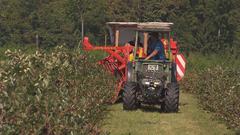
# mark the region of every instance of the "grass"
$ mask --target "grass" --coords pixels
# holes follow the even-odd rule
[[[122,110],[122,104],[115,104],[109,108],[110,113],[106,119],[103,123],[104,124],[103,129],[113,135],[160,135],[158,134],[165,135],[226,135],[230,135],[235,133],[230,130],[222,123],[213,119],[211,113],[207,113],[207,112],[199,108],[197,99],[191,95],[185,93],[181,93],[180,100],[180,112],[175,114],[167,114],[159,112],[157,108],[150,107],[146,108],[146,107],[140,109],[136,111],[128,112]]]

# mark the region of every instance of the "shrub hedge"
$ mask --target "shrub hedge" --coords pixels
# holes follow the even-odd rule
[[[226,120],[230,127],[238,129],[240,129],[240,71],[235,68],[231,67],[231,68],[221,65],[222,66],[218,65],[218,66],[207,67],[203,69],[199,69],[195,68],[194,70],[190,70],[184,79],[181,86],[182,86],[184,90],[186,90],[195,94],[199,97],[200,101],[204,108],[213,112],[219,117],[225,120]]]
[[[37,51],[33,54],[26,54],[20,51],[5,51],[8,58],[5,64],[0,71],[0,80],[1,84],[0,93],[0,113],[2,117],[0,134],[16,134],[20,135],[35,134],[49,134],[53,135],[68,134],[95,134],[99,132],[98,123],[103,117],[106,104],[113,94],[114,83],[114,79],[105,72],[96,64],[87,62],[89,58],[81,54],[72,52],[59,46],[50,53],[46,53],[42,51]]]

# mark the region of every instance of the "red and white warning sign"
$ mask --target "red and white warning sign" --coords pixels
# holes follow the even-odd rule
[[[185,57],[181,54],[177,54],[176,57],[176,61],[177,75],[177,80],[179,81],[184,77],[186,65],[186,61]]]

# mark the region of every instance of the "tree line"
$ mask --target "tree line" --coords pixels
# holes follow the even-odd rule
[[[109,21],[135,21],[139,22],[160,21],[169,21],[174,22],[174,31],[178,41],[181,46],[190,50],[200,52],[207,54],[212,52],[219,53],[228,52],[232,54],[238,55],[240,46],[240,0],[26,0],[0,0],[0,46],[11,44],[24,45],[35,44],[37,39],[39,40],[39,44],[45,47],[49,47],[61,44],[65,44],[71,47],[75,47],[81,39],[81,24],[84,20],[84,34],[89,36],[95,43],[103,42],[106,34],[108,33],[105,27],[105,23]]]

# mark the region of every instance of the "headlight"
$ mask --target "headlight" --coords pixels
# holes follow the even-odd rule
[[[155,87],[161,86],[162,84],[161,80],[157,80],[147,79],[143,79],[142,82],[143,86],[144,85]]]

